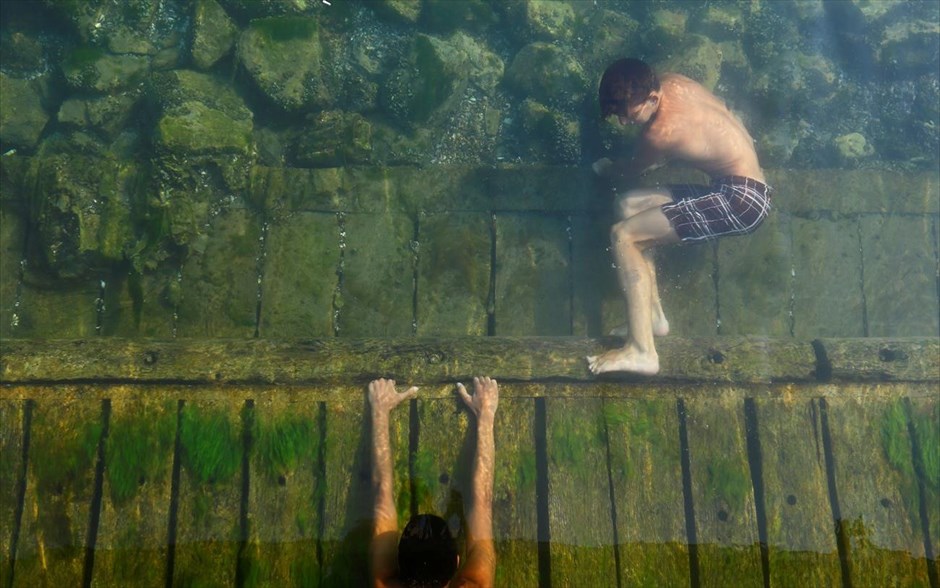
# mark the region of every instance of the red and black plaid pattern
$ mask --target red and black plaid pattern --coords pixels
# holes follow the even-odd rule
[[[711,186],[684,184],[668,186],[674,199],[674,203],[662,205],[661,209],[683,242],[696,242],[729,235],[739,235],[751,233],[762,223],[769,213],[772,188],[761,182],[742,176],[726,176],[714,180]]]

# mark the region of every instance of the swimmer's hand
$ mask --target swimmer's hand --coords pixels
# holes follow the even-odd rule
[[[603,177],[612,174],[614,162],[610,159],[605,157],[595,161],[592,165],[592,169],[596,175]]]

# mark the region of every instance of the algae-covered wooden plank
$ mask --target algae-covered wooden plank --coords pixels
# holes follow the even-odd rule
[[[791,275],[792,269],[789,216],[773,212],[753,234],[718,241],[718,297],[721,335],[759,335],[781,337],[790,336],[790,304],[792,293]]]
[[[368,585],[369,564],[367,556],[373,521],[373,496],[371,486],[371,425],[365,386],[338,386],[330,389],[334,397],[325,403],[323,514],[320,539],[322,558],[321,586],[338,588]],[[402,403],[390,415],[390,439],[393,458],[394,492],[400,531],[411,515],[411,484],[408,472],[409,403]],[[399,380],[398,389],[402,393],[412,383]]]
[[[26,492],[15,566],[14,586],[80,586],[83,582],[85,558],[88,542],[97,455],[103,430],[102,401],[82,388],[34,389],[35,400],[31,418]]]
[[[842,529],[847,541],[852,584],[882,586],[926,586],[929,582],[920,517],[920,498],[914,472],[908,422],[903,399],[872,394],[861,385],[856,388],[844,390],[839,396],[827,399],[827,412],[831,443],[835,484],[840,508]]]
[[[402,380],[453,381],[482,373],[499,374],[502,380],[540,380],[551,378],[594,382],[597,378],[588,371],[585,357],[622,344],[619,338],[604,339],[511,337],[421,338],[404,337],[399,339],[363,339],[329,338],[309,340],[197,340],[175,341],[119,340],[103,338],[71,341],[7,340],[0,348],[0,377],[7,382],[94,380],[172,381],[194,383],[347,383],[353,374],[362,380],[392,374]],[[656,379],[664,380],[749,383],[758,382],[804,382],[817,380],[817,360],[809,341],[736,337],[718,337],[695,339],[664,337],[657,344],[662,368]],[[624,374],[604,377],[635,382],[645,378]],[[914,342],[924,349],[937,344],[925,339]]]
[[[491,257],[492,235],[490,215],[483,212],[464,213],[450,212],[419,215],[416,327],[418,336],[442,336],[487,335],[487,306],[491,284]]]
[[[495,333],[499,335],[569,335],[571,331],[571,295],[568,224],[566,217],[535,214],[497,213],[496,221]]]
[[[596,586],[614,585],[617,572],[615,558],[614,533],[604,424],[603,401],[599,398],[568,399],[550,398],[546,400],[546,446],[548,466],[548,499],[551,566],[551,585]]]
[[[344,337],[412,335],[413,331],[414,309],[414,223],[408,216],[395,213],[374,214],[346,214],[341,222],[342,237],[344,246],[340,294],[337,312],[337,333]]]
[[[685,404],[691,480],[700,580],[701,586],[763,586],[763,578],[754,495],[746,446],[743,399],[734,389],[726,389],[718,396],[687,398]]]
[[[793,217],[792,222],[793,246],[793,333],[800,338],[833,337],[860,337],[865,335],[864,326],[863,292],[861,286],[862,260],[858,242],[858,220],[840,217],[832,218],[817,215],[810,218]]]
[[[940,562],[937,557],[940,552],[940,399],[935,395],[911,398],[911,418],[916,442],[914,446],[918,453],[919,460],[915,460],[915,465],[919,462],[918,474],[922,491],[922,500],[925,507],[926,520],[925,525],[933,552],[927,554],[929,564],[934,566],[936,575],[940,576]]]
[[[255,335],[257,318],[259,266],[258,260],[261,253],[262,222],[260,216],[245,209],[232,209],[219,214],[211,220],[206,242],[191,245],[189,257],[183,266],[177,328],[179,337],[234,337],[247,338]]]
[[[828,489],[824,448],[818,401],[805,399],[795,400],[784,397],[755,400],[755,409],[761,456],[764,505],[766,515],[770,581],[772,586],[836,586],[842,583],[838,548]]]
[[[92,581],[95,586],[142,586],[161,587],[166,585],[168,536],[172,487],[172,473],[178,416],[178,401],[158,389],[127,386],[118,386],[108,390],[111,405],[108,434],[105,444],[105,463],[101,507]]]
[[[495,436],[496,457],[494,477],[493,518],[496,557],[496,586],[535,586],[539,584],[535,435],[535,401],[527,395],[527,385],[500,383],[500,400],[496,415]]]
[[[609,442],[612,491],[616,512],[620,586],[688,586],[691,580],[681,469],[680,440],[676,402],[670,393],[660,399],[607,399],[604,403],[604,414]]]
[[[435,514],[451,520],[453,530],[460,527],[455,524],[463,521],[469,498],[473,455],[475,451],[475,424],[472,416],[461,406],[462,402],[454,393],[453,397],[429,400],[419,399],[417,404],[418,424],[418,447],[412,458],[413,484],[418,512]],[[455,386],[448,384],[434,387],[451,391]],[[466,385],[472,390],[472,383],[467,381]]]
[[[914,338],[873,338],[821,339],[817,343],[825,353],[831,378],[835,380],[864,381],[912,381],[935,382],[940,380],[940,364],[937,360],[940,355],[940,339],[932,337]]]
[[[323,481],[320,450],[323,430],[321,403],[313,399],[312,389],[283,388],[256,396],[251,426],[252,438],[250,463],[247,544],[241,562],[245,577],[253,586],[318,586],[320,570],[317,556]]]
[[[0,586],[6,588],[10,586],[12,581],[14,540],[18,534],[20,521],[17,516],[20,510],[21,493],[25,477],[23,448],[25,428],[26,401],[6,394],[7,390],[3,389],[4,394],[0,399]]]
[[[937,255],[933,233],[933,218],[929,215],[908,216],[894,215],[865,215],[859,219],[864,272],[863,286],[865,295],[868,330],[865,335],[878,337],[937,336],[940,332],[940,299],[936,293]]]
[[[205,389],[187,395],[181,412],[179,428],[180,474],[173,585],[230,586],[235,583],[239,543],[242,537],[241,520],[244,443],[243,419],[245,397],[228,389]]]
[[[262,337],[298,337],[331,336],[333,332],[333,303],[336,292],[341,251],[339,221],[335,213],[307,213],[303,212],[274,221],[268,227],[263,274],[261,310],[259,332]]]

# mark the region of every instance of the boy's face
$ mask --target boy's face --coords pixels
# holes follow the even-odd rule
[[[659,105],[659,94],[654,91],[648,98],[637,104],[627,106],[621,111],[617,113],[618,122],[622,125],[637,125],[641,126],[647,124],[656,112]]]

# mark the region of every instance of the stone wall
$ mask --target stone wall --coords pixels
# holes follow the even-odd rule
[[[47,271],[53,251],[38,251],[36,214],[30,210],[37,190],[37,160],[2,157],[0,333],[4,338],[80,338],[88,336],[250,338],[503,335],[600,336],[625,320],[607,244],[612,192],[584,168],[519,166],[485,167],[252,168],[244,189],[226,194],[216,189],[195,214],[191,241],[154,267],[88,262],[80,275],[52,279]],[[938,221],[940,184],[935,173],[908,174],[861,170],[770,170],[775,212],[755,234],[698,246],[665,248],[657,254],[662,299],[675,333],[682,336],[749,335],[788,337],[934,336],[938,334]],[[124,184],[102,181],[87,188],[88,208],[68,208],[75,224],[57,223],[77,257],[87,245],[100,258],[113,231],[107,203]],[[644,179],[648,183],[703,180],[697,173],[670,171]]]

